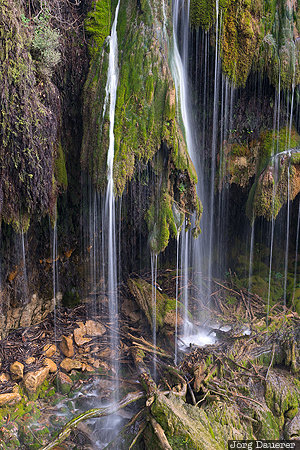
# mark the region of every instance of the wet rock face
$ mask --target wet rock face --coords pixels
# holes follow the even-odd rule
[[[7,334],[10,330],[15,329],[21,327],[27,327],[34,324],[39,323],[53,310],[53,303],[49,299],[48,301],[34,294],[29,302],[25,307],[25,305],[17,307],[15,307],[8,305],[4,305],[5,313],[0,315],[0,337],[3,339]]]

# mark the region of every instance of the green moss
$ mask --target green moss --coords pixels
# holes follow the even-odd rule
[[[18,224],[22,222],[24,217],[29,218],[33,215],[41,216],[50,210],[55,201],[52,187],[54,144],[56,138],[57,126],[55,117],[53,113],[54,101],[57,108],[57,94],[48,76],[44,75],[42,79],[38,69],[38,61],[34,60],[31,45],[34,34],[34,26],[30,26],[22,21],[22,3],[5,0],[0,4],[1,56],[1,63],[0,82],[2,86],[0,125],[1,130],[0,147],[1,180],[0,184],[1,198],[4,199],[1,212],[3,218],[7,223],[14,222],[19,229]]]
[[[160,252],[164,251],[167,246],[169,241],[170,235],[177,236],[177,230],[174,219],[172,208],[171,198],[169,194],[163,192],[158,203],[154,201],[151,205],[147,213],[146,218],[150,236],[149,240],[151,249],[155,254],[159,254]]]
[[[289,165],[290,163],[288,158],[283,159],[278,170],[278,179],[275,184],[273,169],[270,169],[272,164],[271,155],[285,151],[289,145],[289,148],[297,148],[300,144],[300,137],[294,127],[289,138],[286,128],[282,128],[278,133],[271,131],[263,132],[260,137],[260,148],[256,164],[256,176],[255,181],[250,191],[246,207],[248,217],[252,218],[254,213],[255,216],[263,216],[270,220],[278,215],[281,208],[287,201],[288,186],[287,185]],[[296,178],[297,175],[293,167],[290,170],[290,182],[291,186],[290,199],[294,199],[298,192]]]
[[[299,52],[294,37],[299,31],[299,9],[295,6],[289,6],[284,2],[273,0],[264,2],[260,0],[219,0],[219,21],[220,51],[223,71],[235,85],[244,85],[252,68],[267,74],[271,82],[277,87],[280,73],[281,87],[291,89],[293,83],[299,84],[300,78]],[[207,30],[213,27],[216,23],[215,3],[207,0],[191,0],[190,11],[190,19],[193,27],[201,27]]]
[[[90,38],[89,50],[92,57],[96,55],[102,47],[105,39],[110,34],[111,20],[111,0],[94,0],[92,5],[92,9],[88,12],[87,17],[85,21],[85,28]]]
[[[283,426],[285,421],[285,417],[291,419],[297,414],[299,406],[299,395],[300,393],[297,385],[295,385],[293,380],[290,376],[286,375],[284,384],[280,383],[281,378],[278,380],[274,378],[269,379],[266,386],[266,390],[265,394],[266,402],[269,407],[274,413],[280,427],[281,429]]]
[[[215,21],[215,4],[209,0],[191,0],[190,7],[190,17],[191,25],[196,28],[201,27],[207,30],[211,28],[211,27]]]

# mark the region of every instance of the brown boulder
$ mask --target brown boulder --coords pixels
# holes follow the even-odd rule
[[[26,364],[29,365],[33,364],[36,360],[36,358],[34,357],[28,357],[25,361]]]
[[[9,381],[10,381],[10,375],[6,373],[2,373],[0,376],[0,383],[5,383]]]
[[[86,334],[93,337],[101,336],[104,334],[105,334],[106,329],[105,328],[100,322],[96,322],[91,320],[88,320],[85,324],[86,330]]]
[[[47,358],[48,357],[50,358],[56,353],[57,349],[56,345],[52,344],[48,344],[44,346],[43,350]]]
[[[21,401],[21,395],[18,393],[20,392],[14,392],[10,393],[0,394],[0,407],[8,405],[10,406],[15,404]]]
[[[69,372],[74,369],[80,369],[82,368],[82,364],[81,362],[77,360],[73,360],[69,358],[65,358],[61,363],[60,366],[62,369],[68,372]]]
[[[57,370],[57,366],[55,362],[49,358],[45,358],[44,362],[43,363],[45,366],[49,368],[49,372],[51,373],[55,373]]]
[[[39,387],[43,384],[47,377],[49,373],[49,367],[45,367],[33,372],[29,372],[25,375],[24,380],[24,385],[28,393],[35,393]]]
[[[10,371],[12,375],[13,380],[19,380],[23,378],[24,369],[24,365],[21,363],[17,361],[16,361],[10,365]]]
[[[86,329],[85,325],[83,329],[83,327],[81,328],[74,329],[74,338],[76,345],[81,346],[91,341],[91,338],[87,338],[83,336],[86,334]]]
[[[56,380],[57,380],[57,382],[60,392],[64,394],[68,394],[72,388],[73,382],[70,377],[66,374],[62,372],[58,372]]]
[[[75,356],[74,355],[74,349],[72,336],[66,337],[67,336],[62,336],[62,341],[60,345],[60,349],[64,355],[64,356],[69,357]]]

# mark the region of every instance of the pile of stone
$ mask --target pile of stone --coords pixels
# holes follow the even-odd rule
[[[56,379],[56,384],[62,393],[67,393],[71,390],[73,383],[71,376],[76,371],[91,373],[101,370],[107,374],[110,370],[109,364],[104,360],[109,359],[110,353],[109,348],[105,346],[105,341],[107,344],[107,335],[105,326],[98,321],[90,320],[84,322],[76,322],[76,327],[70,335],[63,335],[59,338],[59,342],[50,342],[43,346],[42,358],[38,358],[33,355],[29,357],[23,362],[17,360],[10,364],[9,371],[0,372],[0,386],[5,392],[0,394],[0,407],[12,406],[21,401],[21,393],[24,392],[30,397],[37,395],[39,390],[46,380],[53,381]],[[37,364],[41,367],[36,368]]]

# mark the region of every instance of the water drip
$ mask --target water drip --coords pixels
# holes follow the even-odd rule
[[[176,366],[177,364],[178,350],[178,301],[179,281],[178,279],[179,275],[179,247],[180,235],[180,231],[177,232],[176,247],[176,314],[175,335],[175,355],[174,362]]]
[[[189,276],[188,272],[189,268],[188,260],[189,248],[189,234],[184,226],[182,233],[181,256],[181,296],[184,309],[183,312],[183,335],[185,338],[188,334],[188,320],[189,298],[188,284],[189,282]]]
[[[153,340],[153,344],[155,348],[154,358],[153,377],[155,380],[156,378],[157,370],[156,357],[157,335],[157,319],[156,315],[157,299],[157,269],[158,255],[152,252],[151,253],[151,270],[152,292],[152,318]]]
[[[290,159],[289,158],[288,169],[288,180],[287,201],[287,209],[286,230],[286,242],[285,257],[285,261],[284,282],[284,305],[286,308],[286,302],[287,286],[287,282],[288,262],[288,258],[289,242],[290,222],[290,163]]]
[[[212,144],[211,163],[210,188],[209,215],[209,226],[208,237],[209,241],[208,258],[208,287],[207,296],[209,297],[211,291],[212,273],[213,238],[214,234],[214,206],[215,184],[216,165],[217,149],[218,123],[219,99],[219,74],[220,70],[219,49],[219,0],[216,0],[216,27],[215,50],[215,59],[214,82],[213,118]]]
[[[54,322],[54,326],[55,344],[57,341],[57,305],[58,283],[58,257],[57,234],[57,210],[55,209],[54,223],[52,233],[52,274],[53,296],[53,308]]]
[[[118,354],[118,330],[119,326],[118,321],[118,305],[117,282],[117,258],[116,237],[115,202],[113,172],[114,155],[115,139],[114,134],[115,110],[117,94],[118,78],[118,53],[117,30],[117,24],[120,2],[119,0],[115,13],[115,16],[109,39],[109,61],[106,88],[106,96],[104,104],[104,115],[109,100],[109,146],[107,156],[107,165],[108,169],[107,178],[107,186],[103,218],[103,236],[102,243],[106,246],[107,268],[107,284],[106,288],[109,301],[109,311],[110,325],[112,329],[110,336],[111,360],[112,367],[116,378],[115,384],[114,401],[118,400],[119,390],[118,375],[119,371]]]
[[[23,301],[25,305],[29,300],[29,294],[28,279],[27,275],[26,256],[25,243],[24,232],[22,228],[21,237],[21,242],[22,256],[22,260],[23,280],[23,288],[24,299]]]
[[[248,291],[251,292],[252,285],[253,265],[253,260],[254,246],[255,226],[255,218],[254,215],[251,224],[251,234],[250,249],[249,264]]]

